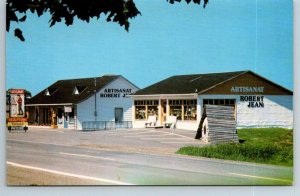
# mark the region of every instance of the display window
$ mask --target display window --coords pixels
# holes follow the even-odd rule
[[[173,116],[177,116],[177,120],[197,120],[197,100],[195,99],[186,99],[184,100],[169,100],[170,115]]]
[[[157,115],[158,115],[158,109],[159,101],[157,100],[136,100],[134,101],[135,109],[135,119],[138,120],[147,120],[148,116]]]

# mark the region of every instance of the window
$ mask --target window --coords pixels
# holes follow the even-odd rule
[[[134,101],[135,109],[135,119],[140,120],[145,120],[149,117],[147,116],[158,115],[158,107],[159,101],[157,100],[136,100]]]
[[[158,106],[148,106],[148,111],[147,109],[148,113],[148,116],[158,115]]]
[[[208,104],[211,105],[220,105],[231,106],[235,106],[235,99],[203,99],[203,107]]]
[[[69,117],[69,124],[75,124],[74,112],[74,108],[72,108],[72,112],[68,113]]]
[[[50,96],[54,94],[58,89],[56,88],[48,88],[44,91],[44,95],[46,96]]]
[[[177,116],[177,120],[197,120],[197,100],[195,99],[188,99],[184,100],[169,100],[170,111],[170,115],[173,116]]]
[[[170,106],[170,115],[173,116],[177,116],[177,120],[182,120],[182,106],[180,105],[172,105],[174,106]]]
[[[197,120],[197,106],[195,105],[188,105],[184,106],[184,120]]]
[[[141,120],[146,119],[146,106],[136,106],[135,109],[135,119]]]
[[[74,95],[78,95],[82,93],[86,88],[85,86],[75,86],[72,94]]]

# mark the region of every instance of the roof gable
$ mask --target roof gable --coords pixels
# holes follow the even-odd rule
[[[236,77],[229,80],[221,83],[203,91],[198,94],[254,94],[275,95],[293,95],[293,92],[267,79],[251,71],[248,71],[241,74]]]

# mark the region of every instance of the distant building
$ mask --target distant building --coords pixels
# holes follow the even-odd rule
[[[48,126],[73,129],[87,129],[102,128],[105,126],[113,126],[117,125],[131,127],[132,113],[132,99],[126,95],[136,92],[139,88],[120,75],[103,75],[105,76],[94,78],[73,79],[65,80],[60,80],[46,88],[30,99],[30,100],[26,105],[27,111],[29,111],[29,125],[44,126]]]
[[[276,127],[293,128],[293,92],[251,71],[237,71],[239,72],[216,73],[204,74],[182,75],[173,76],[138,91],[132,95],[134,104],[133,109],[133,127],[137,128],[144,127],[149,116],[157,115],[157,125],[162,125],[166,120],[166,116],[177,116],[177,122],[176,127],[182,129],[197,130],[200,121],[204,106],[207,104],[214,105],[222,105],[233,106],[235,110],[235,117],[238,128],[251,127]]]

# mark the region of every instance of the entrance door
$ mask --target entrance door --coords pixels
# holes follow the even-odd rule
[[[64,118],[64,128],[68,128],[68,122],[69,124],[68,120],[69,121],[68,113],[65,113]]]
[[[115,122],[118,123],[122,122],[123,120],[123,108],[115,108]]]
[[[167,100],[163,99],[161,101],[161,115],[160,113],[161,117],[160,115],[161,123],[162,125],[166,120],[167,106]]]

